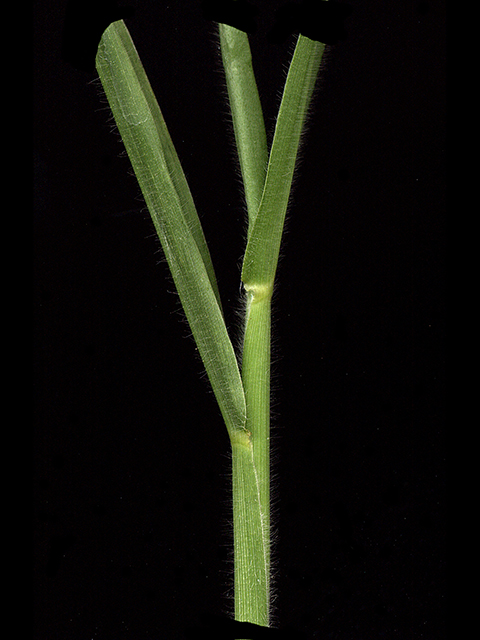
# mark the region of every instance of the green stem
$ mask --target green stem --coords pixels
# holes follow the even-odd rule
[[[270,372],[271,290],[262,289],[261,291],[247,291],[247,302],[242,363],[242,374],[247,410],[247,429],[250,434],[249,447],[232,444],[233,488],[235,599],[235,619],[265,626],[269,626],[270,591]]]
[[[270,481],[269,458],[270,397],[270,311],[271,291],[249,288],[247,293],[242,362],[242,380],[246,403],[248,442],[239,443],[232,437],[232,450],[234,550],[235,619],[265,626],[269,625],[270,587]],[[268,159],[266,135],[261,105],[253,69],[248,34],[227,25],[219,24],[219,35],[237,151],[244,185],[249,221],[249,235],[255,221],[264,189]]]
[[[235,601],[235,619],[268,627],[269,597],[269,568],[267,563],[264,525],[258,492],[257,474],[253,457],[252,442],[245,445],[232,442],[232,480],[234,531],[234,579]]]
[[[247,34],[220,24],[220,39],[236,141],[245,190],[249,218],[248,241],[242,272],[242,279],[247,297],[241,372],[246,405],[246,437],[240,445],[232,438],[235,612],[235,619],[269,627],[270,591],[270,356],[271,300],[283,226],[300,138],[324,48],[321,44],[299,36],[287,78],[266,173],[266,143],[264,122],[253,71]]]

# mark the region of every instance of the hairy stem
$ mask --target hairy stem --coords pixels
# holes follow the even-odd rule
[[[233,470],[235,605],[235,619],[265,626],[269,626],[270,600],[270,410],[270,342],[271,290],[247,290],[247,302],[242,367],[242,374],[247,410],[247,429],[250,434],[249,448],[232,446]]]

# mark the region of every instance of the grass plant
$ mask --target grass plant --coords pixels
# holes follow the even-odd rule
[[[284,223],[301,135],[324,50],[323,44],[299,34],[286,80],[272,143],[268,150],[262,110],[254,75],[248,35],[232,26],[219,24],[220,45],[248,215],[248,234],[241,275],[245,298],[244,335],[242,351],[238,360],[227,330],[213,266],[193,199],[165,122],[125,23],[117,20],[106,29],[100,42],[96,59],[97,71],[159,238],[185,313],[229,434],[232,454],[232,496],[233,502],[235,619],[269,627],[271,585],[270,550],[270,359],[271,303]]]

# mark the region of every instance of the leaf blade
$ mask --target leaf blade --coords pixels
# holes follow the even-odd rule
[[[101,39],[96,60],[98,73],[158,235],[188,321],[230,435],[245,428],[245,398],[235,353],[226,328],[221,308],[219,293],[208,249],[188,185],[162,115],[127,28],[123,21],[117,21],[107,28]]]
[[[252,65],[252,59],[248,37],[246,33],[226,24],[219,24],[219,32],[221,52],[227,87],[237,150],[243,180],[250,230],[253,225],[261,200],[265,182],[268,159],[267,139],[262,108]]]
[[[303,127],[318,73],[325,45],[300,35],[298,39],[287,77],[278,116],[270,154],[262,200],[246,248],[242,269],[242,281],[247,289],[254,287],[272,288],[276,271],[285,217],[289,199],[299,145]]]

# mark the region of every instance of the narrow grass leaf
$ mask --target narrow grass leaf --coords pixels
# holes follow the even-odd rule
[[[269,160],[265,185],[259,210],[249,237],[242,268],[242,280],[247,290],[263,288],[271,289],[275,277],[284,223],[301,135],[325,46],[300,34],[289,69],[278,115]]]
[[[188,185],[162,115],[139,57],[126,26],[122,20],[109,25],[103,35],[97,53],[96,63],[99,75],[117,125],[163,248],[184,310],[230,435],[243,430],[245,419],[245,397],[235,354],[224,321],[215,276],[208,249]]]
[[[264,187],[268,158],[267,141],[263,114],[253,69],[251,51],[247,34],[229,25],[219,24],[220,43],[237,150],[243,181],[249,221],[249,229],[251,229],[257,213]]]

